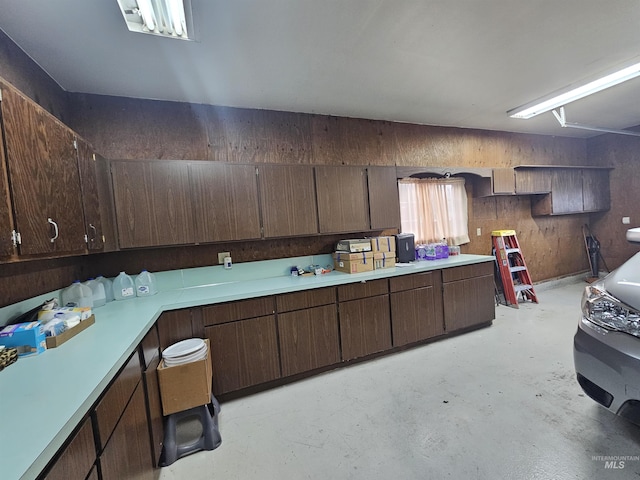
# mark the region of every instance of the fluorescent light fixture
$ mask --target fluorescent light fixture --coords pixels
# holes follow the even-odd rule
[[[181,39],[190,39],[189,33],[193,34],[192,27],[191,0],[117,0],[129,30],[134,32],[145,33]]]
[[[572,102],[634,78],[640,76],[640,63],[638,63],[590,82],[584,85],[569,90],[559,94],[550,94],[554,96],[547,96],[514,109],[508,111],[506,114],[513,118],[528,119],[538,115],[568,104]]]

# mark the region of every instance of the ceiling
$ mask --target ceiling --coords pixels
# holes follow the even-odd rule
[[[581,137],[593,136],[599,133],[561,127],[550,112],[529,120],[509,119],[506,111],[572,84],[640,61],[640,2],[636,0],[482,0],[192,0],[196,41],[175,40],[128,32],[116,0],[36,0],[28,1],[0,0],[0,27],[66,91],[254,108],[325,114],[426,124]],[[640,77],[566,106],[568,121],[622,130],[640,124]]]

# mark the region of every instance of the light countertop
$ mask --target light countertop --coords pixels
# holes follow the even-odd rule
[[[60,346],[33,357],[23,357],[0,373],[0,464],[2,468],[2,478],[7,480],[36,478],[93,405],[161,314],[165,311],[364,281],[490,261],[495,257],[480,255],[460,255],[441,260],[418,262],[406,267],[398,267],[357,274],[334,272],[317,276],[293,277],[287,274],[291,266],[324,265],[332,263],[330,255],[235,264],[230,271],[217,266],[156,273],[159,294],[153,296],[113,302],[95,309],[95,324]],[[52,292],[24,302],[0,309],[0,325],[59,293]]]

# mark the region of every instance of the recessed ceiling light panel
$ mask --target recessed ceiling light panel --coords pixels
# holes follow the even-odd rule
[[[134,32],[151,34],[180,39],[189,40],[192,32],[191,0],[117,0],[129,30]]]

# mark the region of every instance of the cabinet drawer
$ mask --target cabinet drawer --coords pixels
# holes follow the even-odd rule
[[[462,280],[464,279],[489,275],[493,275],[494,271],[494,263],[490,261],[476,264],[447,268],[442,270],[442,280],[444,283]]]
[[[426,272],[422,273],[389,278],[389,288],[391,292],[395,292],[420,288],[434,285],[434,276],[439,275],[439,272]]]
[[[140,359],[137,349],[131,357],[125,366],[117,376],[112,384],[107,390],[98,404],[95,411],[98,429],[99,447],[101,451],[105,446],[126,406],[141,378],[141,370]]]
[[[362,298],[386,294],[388,293],[388,279],[379,279],[381,280],[376,280],[350,284],[338,286],[338,299],[340,302]]]
[[[336,299],[336,292],[334,287],[316,289],[288,294],[280,295],[276,297],[276,306],[278,312],[285,312],[304,309],[328,304],[335,303]]]
[[[245,300],[214,305],[203,308],[203,323],[205,327],[234,321],[271,315],[275,313],[274,302],[274,297],[268,296]]]

